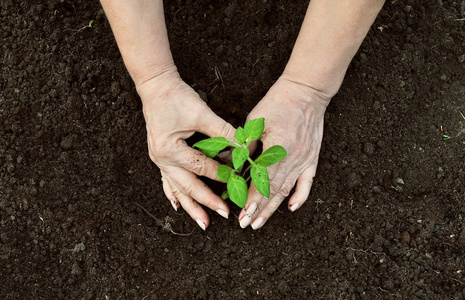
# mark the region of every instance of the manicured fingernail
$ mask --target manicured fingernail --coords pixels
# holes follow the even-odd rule
[[[206,228],[206,224],[200,220],[199,219],[197,220],[196,221],[200,228],[201,227],[205,232]]]
[[[215,211],[218,213],[218,214],[226,219],[228,219],[228,217],[229,217],[227,212],[223,210],[219,209]]]
[[[240,221],[240,225],[242,229],[243,227],[243,229],[247,227],[250,223],[250,218],[246,218],[245,217],[241,220]]]
[[[240,221],[240,224],[241,228],[244,228],[251,224],[252,219],[251,218],[255,212],[257,208],[257,205],[254,201],[249,207],[247,210],[246,215],[244,215]]]
[[[247,210],[247,215],[250,219],[252,217],[255,212],[257,208],[257,205],[254,201],[249,207]]]
[[[295,203],[290,207],[290,211],[292,212],[296,211],[299,207],[299,203]]]
[[[179,210],[178,209],[176,201],[172,200],[170,200],[171,204],[175,211]]]
[[[227,157],[231,155],[232,151],[230,150],[226,151],[224,151],[217,154],[217,158],[218,157],[222,159]]]
[[[257,218],[251,225],[252,229],[256,230],[262,227],[264,222],[264,221],[263,217],[261,217]]]

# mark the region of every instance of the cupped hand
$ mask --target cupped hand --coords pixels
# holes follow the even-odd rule
[[[288,152],[287,157],[277,164],[268,167],[270,182],[270,198],[263,197],[253,185],[249,188],[248,200],[239,216],[240,226],[244,228],[251,224],[252,229],[260,229],[289,194],[296,184],[296,190],[289,200],[288,207],[292,212],[301,207],[308,198],[317,167],[319,153],[321,145],[323,132],[324,113],[331,98],[308,86],[282,76],[271,88],[266,95],[249,114],[247,120],[265,117],[265,130],[261,138],[263,145],[263,151],[274,145],[281,145]]]
[[[226,218],[229,214],[229,208],[223,200],[209,189],[197,176],[203,176],[219,181],[216,174],[219,163],[187,145],[185,140],[190,137],[196,132],[200,132],[211,137],[222,136],[233,142],[235,130],[232,126],[214,113],[192,88],[182,81],[177,72],[167,72],[136,87],[142,100],[148,138],[148,146],[150,158],[161,170],[164,193],[176,210],[181,206],[198,224],[204,231],[209,224],[209,218],[207,213],[198,203],[202,204]]]

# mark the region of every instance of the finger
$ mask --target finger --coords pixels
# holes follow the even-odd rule
[[[223,151],[219,153],[218,153],[217,157],[221,159],[223,162],[227,162],[232,161],[232,150],[234,149],[230,149],[230,150]]]
[[[209,219],[207,214],[197,202],[190,197],[181,192],[170,180],[170,185],[172,188],[173,195],[178,199],[180,203],[183,208],[196,222],[202,230],[206,230],[209,224]]]
[[[204,176],[210,179],[217,181],[223,182],[217,176],[217,169],[220,164],[216,161],[208,157],[199,151],[186,147],[185,151],[186,155],[181,155],[177,164],[183,166],[187,170],[200,176]]]
[[[262,227],[273,213],[276,211],[284,199],[289,195],[297,180],[297,176],[291,174],[287,179],[280,184],[278,184],[279,188],[274,197],[268,202],[266,206],[261,209],[259,213],[254,219],[251,225],[252,229],[256,230]]]
[[[315,163],[303,172],[299,178],[297,182],[296,189],[294,193],[291,197],[289,201],[288,207],[291,212],[295,211],[302,206],[307,199],[308,199],[315,175],[316,175],[317,163]]]
[[[236,129],[230,124],[218,116],[212,111],[208,114],[207,114],[201,118],[199,125],[199,132],[203,133],[211,137],[224,137],[230,141],[235,141],[234,137]]]
[[[249,151],[250,154],[249,154],[251,157],[256,150],[258,146],[258,141],[256,140],[252,140],[254,141],[251,141],[248,147],[247,147]]]
[[[248,192],[248,196],[246,204],[239,215],[239,220],[241,228],[244,228],[250,225],[253,220],[253,217],[260,205],[261,206],[265,206],[269,199],[260,194],[252,182]],[[274,178],[275,174],[277,171],[279,164],[277,164],[267,168],[269,176],[269,178]],[[272,180],[270,180],[270,197],[271,195],[271,186]]]
[[[162,176],[163,190],[166,196],[170,202],[173,208],[177,211],[179,207],[179,202],[176,198],[172,192],[172,190],[168,182],[164,177],[162,172]]]
[[[202,181],[198,177],[191,173],[184,170],[176,170],[176,177],[170,177],[173,184],[177,186],[175,187],[179,190],[184,194],[192,198],[199,203],[215,211],[224,218],[228,219],[229,213],[229,208],[225,201],[217,195]],[[172,179],[176,178],[176,180]]]

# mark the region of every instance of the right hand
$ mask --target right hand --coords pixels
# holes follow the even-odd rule
[[[209,217],[199,203],[215,211],[227,219],[230,207],[203,182],[196,176],[204,176],[216,181],[220,181],[217,176],[217,168],[219,163],[187,145],[185,139],[189,138],[196,132],[200,132],[210,137],[222,136],[229,140],[234,142],[234,127],[216,115],[192,88],[182,81],[177,71],[164,73],[137,86],[138,93],[142,99],[148,137],[148,146],[150,158],[161,170],[164,193],[176,210],[181,206],[198,224],[204,231],[209,224]]]

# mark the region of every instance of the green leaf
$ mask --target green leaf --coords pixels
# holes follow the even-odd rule
[[[245,180],[245,179],[238,175],[233,173],[231,175],[227,184],[227,190],[229,194],[230,199],[237,205],[241,208],[244,207],[245,204],[247,200],[247,195],[248,191],[247,184]]]
[[[246,148],[235,148],[232,153],[232,157],[233,165],[235,169],[238,169],[242,166],[249,156],[249,150]]]
[[[276,145],[269,148],[260,155],[254,162],[263,166],[269,166],[278,162],[285,158],[287,154],[286,150],[282,147],[278,145]]]
[[[250,140],[256,140],[260,138],[263,133],[264,129],[264,118],[260,118],[258,119],[254,119],[247,122],[244,126],[245,131]]]
[[[215,138],[211,138],[200,141],[192,146],[203,150],[212,151],[218,151],[218,152],[231,145],[233,143],[231,143],[223,137],[213,137]]]
[[[217,177],[221,180],[225,181],[226,182],[229,180],[230,176],[233,171],[233,169],[226,165],[219,165],[217,171]]]
[[[243,144],[245,143],[248,137],[247,133],[245,132],[244,128],[240,127],[238,127],[236,132],[235,134],[235,138],[236,142]]]
[[[268,198],[270,197],[270,187],[269,176],[266,167],[262,165],[252,165],[250,174],[253,182],[258,191],[264,196]]]
[[[225,200],[229,198],[229,194],[228,191],[224,191],[221,195],[221,197],[224,201]]]
[[[210,158],[214,158],[219,152],[220,151],[212,150],[208,150],[200,149],[200,151],[208,157]]]

